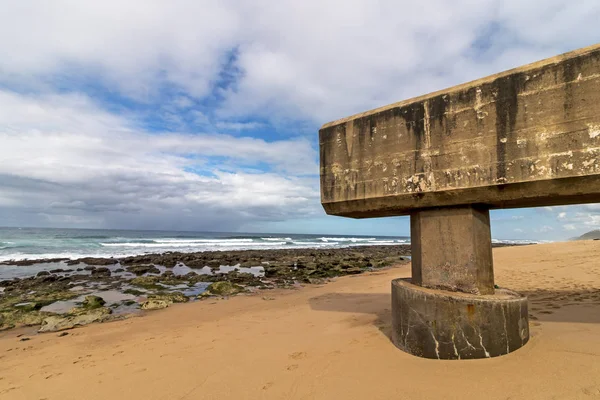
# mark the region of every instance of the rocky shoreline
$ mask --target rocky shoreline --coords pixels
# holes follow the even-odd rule
[[[332,249],[293,249],[222,251],[189,253],[169,252],[161,254],[149,254],[120,258],[43,259],[35,260],[7,261],[0,263],[0,330],[26,326],[40,326],[39,332],[59,331],[91,323],[124,318],[150,310],[166,308],[173,304],[199,300],[216,296],[221,297],[244,294],[255,294],[275,288],[296,288],[305,284],[319,284],[336,277],[364,272],[410,262],[410,245],[391,246],[361,246]],[[19,272],[19,277],[6,278],[9,270]]]
[[[366,246],[327,250],[315,249],[261,250],[185,253],[174,252],[119,258],[48,259],[0,262],[0,277],[5,276],[3,268],[16,268],[19,273],[32,275],[0,280],[0,330],[26,326],[40,326],[39,332],[59,331],[91,323],[124,318],[148,310],[161,309],[177,303],[199,300],[215,296],[224,297],[241,294],[250,294],[275,288],[294,288],[300,285],[321,283],[338,276],[349,275],[408,262],[411,246]]]

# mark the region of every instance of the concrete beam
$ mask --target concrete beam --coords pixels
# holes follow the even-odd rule
[[[491,208],[517,207],[600,202],[600,45],[596,45],[424,96],[401,102],[326,124],[320,129],[321,185],[321,200],[326,213],[357,218],[410,214],[414,209],[478,204]]]

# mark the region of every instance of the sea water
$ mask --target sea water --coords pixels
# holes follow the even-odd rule
[[[120,257],[153,253],[162,253],[170,251],[185,252],[260,249],[285,249],[308,248],[324,249],[354,246],[395,245],[410,244],[410,238],[403,236],[393,237],[379,236],[283,234],[208,232],[146,231],[126,230],[58,229],[52,228],[0,228],[0,261],[49,258]],[[535,241],[495,240],[495,242],[516,243],[536,243]]]

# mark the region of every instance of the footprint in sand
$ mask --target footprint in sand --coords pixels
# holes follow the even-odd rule
[[[293,365],[289,365],[285,368],[289,371],[292,371],[297,369],[300,366],[297,364],[291,364]]]
[[[544,314],[553,314],[553,311],[547,310],[541,310],[543,311],[539,311],[539,313]]]
[[[306,357],[306,353],[304,352],[294,352],[289,355],[289,358],[299,360],[297,359],[302,359]]]
[[[591,386],[581,389],[582,393],[589,396],[600,397],[600,386]]]

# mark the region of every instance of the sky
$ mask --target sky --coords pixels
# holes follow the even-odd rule
[[[318,169],[318,130],[322,123],[437,90],[598,42],[600,3],[596,0],[563,1],[555,0],[420,0],[329,0],[275,1],[253,0],[100,0],[0,0],[0,221],[0,226],[142,229],[390,235],[409,235],[408,217],[355,220],[325,215],[320,204]],[[600,205],[492,211],[492,233],[494,238],[560,240],[600,228]]]

